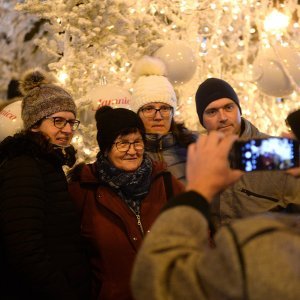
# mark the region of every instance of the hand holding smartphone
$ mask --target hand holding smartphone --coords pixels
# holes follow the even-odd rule
[[[236,141],[233,145],[230,157],[231,167],[234,169],[239,169],[248,172],[266,170],[285,170],[299,166],[299,142],[293,139],[277,137],[268,137],[270,138],[258,139],[253,139],[245,141]]]

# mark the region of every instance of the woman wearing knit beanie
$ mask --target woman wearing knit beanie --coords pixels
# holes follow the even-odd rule
[[[69,189],[73,200],[82,216],[81,225],[82,234],[90,247],[90,260],[93,272],[93,299],[117,300],[128,300],[132,299],[129,282],[133,263],[137,252],[145,235],[167,201],[172,194],[177,194],[184,189],[183,185],[167,172],[164,165],[160,162],[153,162],[144,152],[144,126],[137,114],[130,110],[123,108],[113,108],[105,106],[96,111],[97,139],[100,148],[96,162],[86,165],[80,165],[73,169],[70,174]]]
[[[80,240],[79,218],[70,199],[67,188],[67,183],[62,166],[67,165],[71,166],[75,161],[75,150],[70,144],[74,131],[78,128],[79,122],[76,118],[76,106],[70,94],[54,83],[50,75],[41,70],[37,69],[26,72],[22,78],[21,85],[23,96],[21,113],[24,125],[24,130],[3,140],[0,146],[0,230],[1,234],[0,269],[0,281],[1,299],[30,300],[59,300],[89,299],[90,290],[89,267]]]
[[[165,75],[166,71],[165,65],[159,58],[145,56],[137,62],[134,68],[134,74],[138,77],[133,87],[132,101],[131,106],[134,111],[138,113],[144,124],[146,132],[146,144],[145,148],[147,152],[153,160],[164,161],[167,165],[169,171],[178,179],[185,184],[185,169],[187,150],[187,146],[197,139],[197,134],[188,130],[183,124],[175,122],[174,115],[177,104],[177,99],[173,87]]]

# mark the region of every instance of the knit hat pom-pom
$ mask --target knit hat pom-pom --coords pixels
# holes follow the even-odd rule
[[[23,75],[21,80],[20,83],[20,89],[23,94],[26,94],[33,89],[40,86],[40,85],[45,84],[55,83],[56,81],[55,77],[45,71],[42,70],[38,68],[35,69],[26,71]]]
[[[133,72],[136,77],[137,78],[141,76],[154,75],[161,76],[165,76],[166,74],[166,67],[163,61],[158,58],[147,56],[143,56],[142,58],[137,61],[133,68]]]

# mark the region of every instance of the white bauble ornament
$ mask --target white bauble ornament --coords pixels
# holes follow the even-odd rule
[[[23,122],[21,116],[21,107],[22,101],[16,101],[4,107],[0,112],[0,141],[1,141],[8,136],[12,136],[13,135],[17,132],[23,129]]]
[[[270,96],[279,97],[284,97],[290,95],[293,91],[293,87],[291,82],[286,74],[282,65],[272,49],[268,48],[260,52],[254,62],[253,67],[253,77],[257,84],[258,89],[262,92]]]
[[[106,105],[110,106],[114,108],[125,108],[130,109],[130,103],[131,95],[128,90],[118,86],[109,84],[105,85],[101,85],[94,88],[85,95],[81,100],[81,102],[85,102],[90,103],[89,107],[85,109],[79,110],[79,118],[83,125],[86,125],[94,122],[94,118],[96,110],[97,110],[101,107]]]
[[[189,81],[193,76],[196,70],[197,65],[197,61],[192,49],[188,46],[186,42],[180,41],[173,41],[175,42],[170,42],[160,48],[155,52],[153,56],[161,59],[165,63],[167,70],[167,76],[171,83],[176,84],[183,84]]]
[[[278,54],[280,58],[281,62],[284,66],[289,75],[291,76],[295,84],[300,87],[300,52],[288,47],[282,47],[278,48]]]
[[[88,93],[88,98],[89,96],[92,100],[92,109],[95,111],[99,109],[101,107],[106,105],[110,106],[114,108],[125,108],[129,109],[130,107],[130,102],[131,96],[129,92],[129,91],[121,87],[109,84],[107,85],[102,85],[98,87],[97,87]]]

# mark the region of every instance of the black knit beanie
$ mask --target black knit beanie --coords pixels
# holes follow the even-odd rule
[[[97,130],[97,141],[101,152],[104,153],[111,148],[115,140],[120,134],[123,131],[131,129],[138,129],[142,135],[143,139],[145,131],[144,126],[142,121],[136,113],[128,109],[122,108],[113,108],[109,106],[103,106],[98,110],[97,110],[95,115]]]
[[[228,98],[234,101],[237,105],[241,113],[242,113],[238,97],[236,93],[232,87],[225,81],[217,78],[209,78],[199,85],[198,89],[195,96],[197,113],[201,124],[203,125],[203,115],[204,111],[209,104],[214,101],[220,99],[224,98]]]

